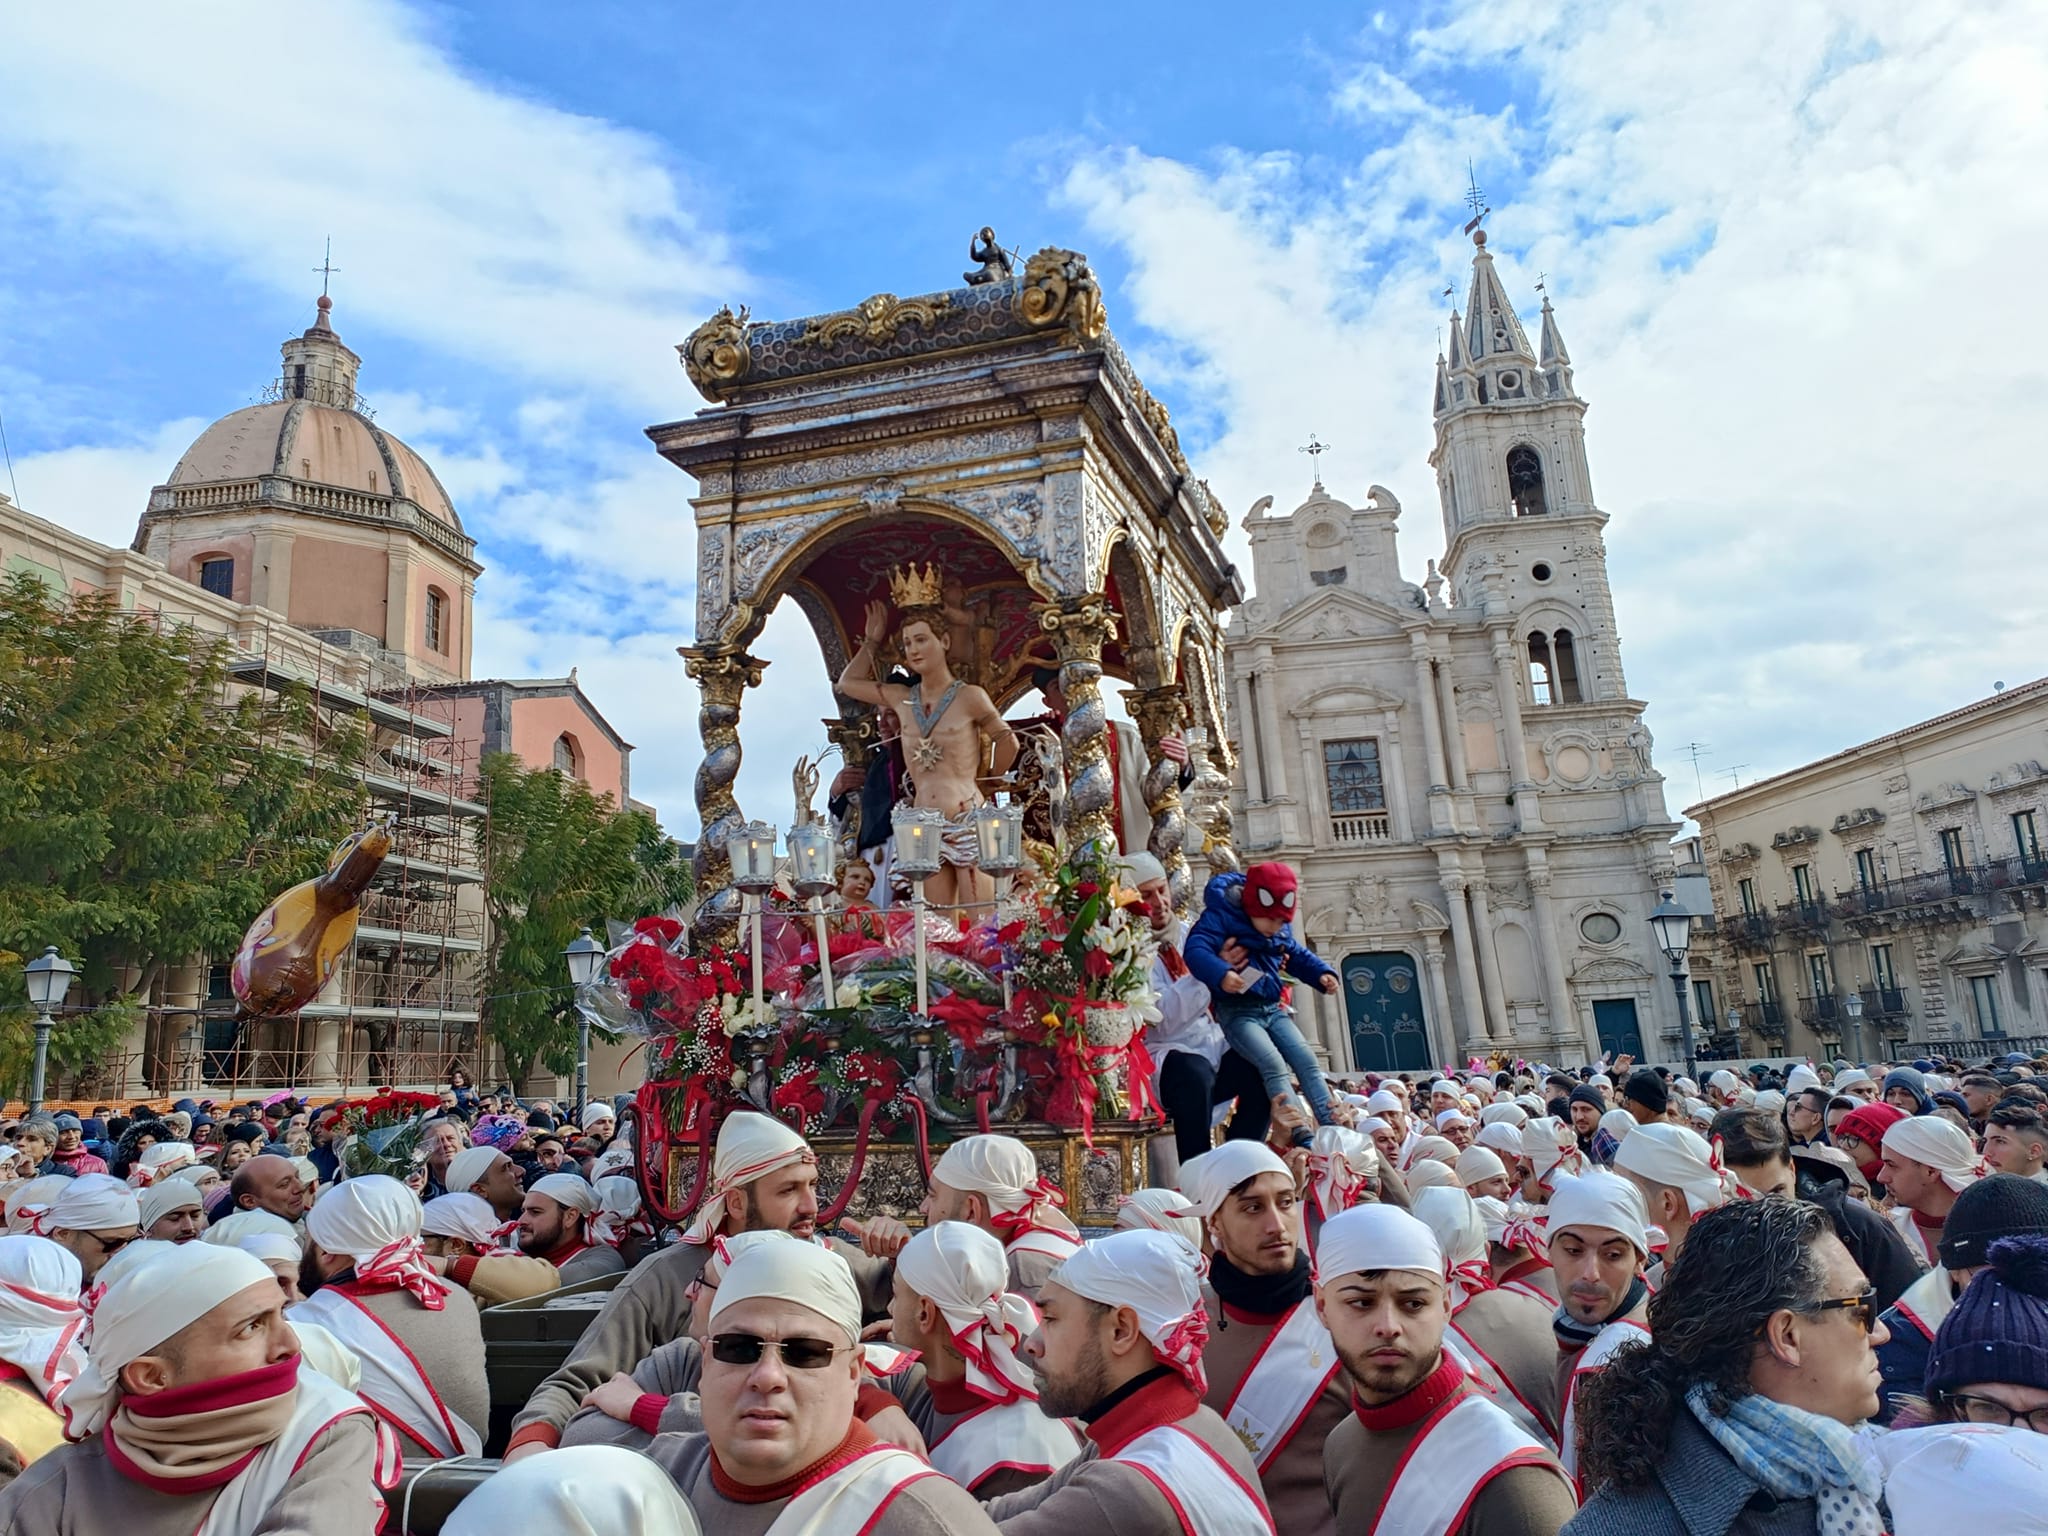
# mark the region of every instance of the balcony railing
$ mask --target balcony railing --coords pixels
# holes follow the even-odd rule
[[[1388,842],[1392,840],[1390,814],[1384,810],[1359,813],[1334,815],[1331,819],[1332,839],[1340,845]]]
[[[1858,989],[1863,1004],[1866,1019],[1880,1020],[1905,1016],[1906,1008],[1903,990],[1896,986],[1875,986]]]
[[[1768,914],[1757,912],[1753,913],[1738,913],[1729,919],[1729,935],[1736,943],[1755,947],[1769,948],[1775,931],[1774,921]]]
[[[1824,928],[1829,920],[1829,914],[1825,903],[1815,898],[1803,898],[1779,905],[1777,909],[1779,926],[1794,930]]]
[[[1781,1004],[1775,998],[1742,1004],[1743,1021],[1747,1029],[1761,1037],[1775,1041],[1785,1039],[1786,1024]]]

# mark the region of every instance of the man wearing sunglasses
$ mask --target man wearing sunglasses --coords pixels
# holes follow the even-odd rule
[[[714,1296],[700,1383],[704,1433],[660,1436],[648,1452],[673,1477],[706,1530],[730,1536],[828,1536],[991,1536],[996,1529],[970,1494],[917,1457],[878,1440],[854,1415],[861,1386],[862,1299],[846,1260],[817,1243],[767,1241],[748,1248],[730,1262]]]
[[[44,1225],[48,1236],[79,1259],[84,1287],[90,1289],[95,1276],[110,1258],[141,1235],[141,1214],[138,1195],[122,1181],[103,1174],[82,1174],[71,1180],[53,1204]]]
[[[1880,1474],[1857,1445],[1855,1429],[1877,1411],[1879,1374],[1874,1348],[1887,1337],[1873,1310],[1868,1282],[1818,1206],[1772,1197],[1731,1203],[1700,1215],[1650,1308],[1651,1339],[1619,1353],[1582,1388],[1580,1474],[1591,1497],[1564,1536],[1719,1536],[1730,1531],[1879,1532]]]
[[[893,1265],[887,1258],[869,1256],[850,1244],[818,1236],[817,1158],[801,1137],[780,1121],[764,1114],[742,1111],[729,1114],[720,1127],[707,1196],[681,1242],[632,1270],[611,1294],[562,1367],[537,1388],[515,1422],[505,1458],[510,1463],[559,1443],[562,1429],[595,1390],[632,1370],[661,1346],[686,1335],[693,1291],[718,1236],[748,1231],[779,1230],[831,1249],[847,1261],[861,1297],[863,1315],[872,1323],[888,1314]]]

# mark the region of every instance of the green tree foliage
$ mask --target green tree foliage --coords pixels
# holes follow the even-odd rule
[[[360,823],[364,794],[353,770],[365,746],[360,726],[324,720],[304,690],[266,691],[232,685],[228,640],[119,609],[103,596],[62,597],[33,576],[17,575],[0,584],[0,949],[29,957],[52,943],[82,968],[52,1050],[60,1061],[79,1059],[118,1041],[127,1016],[101,1005],[146,997],[165,968],[200,956],[227,956],[262,906],[287,887],[320,871],[333,844]],[[0,961],[0,1080],[19,1083],[13,1067],[28,1026],[18,957]]]
[[[536,1062],[557,1073],[574,1070],[576,1030],[562,951],[585,926],[602,939],[606,919],[623,921],[658,913],[687,901],[692,891],[690,868],[676,845],[646,812],[624,809],[553,769],[527,769],[509,754],[487,756],[482,765],[483,797],[490,805],[487,899],[492,934],[486,969],[487,1023],[515,1082],[529,1075]]]

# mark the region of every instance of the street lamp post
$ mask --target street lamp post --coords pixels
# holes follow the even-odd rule
[[[1740,1051],[1742,1016],[1740,1007],[1731,1005],[1726,1015],[1728,1037],[1735,1041],[1738,1052]]]
[[[32,1115],[41,1109],[45,1093],[48,1045],[54,1023],[53,1011],[62,1006],[76,972],[74,967],[60,955],[56,946],[49,946],[43,955],[27,963],[24,969],[29,1000],[37,1010],[34,1032],[34,1055],[29,1110]]]
[[[605,953],[586,927],[563,951],[573,988],[578,992],[596,982],[602,967]],[[575,1081],[576,1111],[580,1122],[587,1108],[588,1061],[590,1028],[588,1014],[580,1004],[574,1003],[577,1021],[577,1059]]]
[[[1850,1059],[1859,1063],[1866,1058],[1862,1049],[1861,1022],[1865,1006],[1863,998],[1857,990],[1851,988],[1844,997],[1842,1005],[1848,1021],[1847,1033]]]
[[[1687,1077],[1697,1080],[1689,1002],[1686,995],[1687,963],[1693,915],[1677,905],[1670,891],[1660,892],[1660,901],[1649,920],[1657,941],[1672,966],[1671,975],[1680,1018],[1682,1043]]]

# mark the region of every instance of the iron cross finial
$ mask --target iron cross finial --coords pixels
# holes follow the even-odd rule
[[[1308,444],[1297,450],[1311,456],[1314,473],[1314,488],[1319,491],[1324,489],[1320,474],[1320,456],[1332,446],[1324,443],[1312,431]]]
[[[328,296],[329,279],[333,273],[342,270],[331,266],[331,237],[327,237],[322,268],[311,269],[323,276],[322,298]]]

